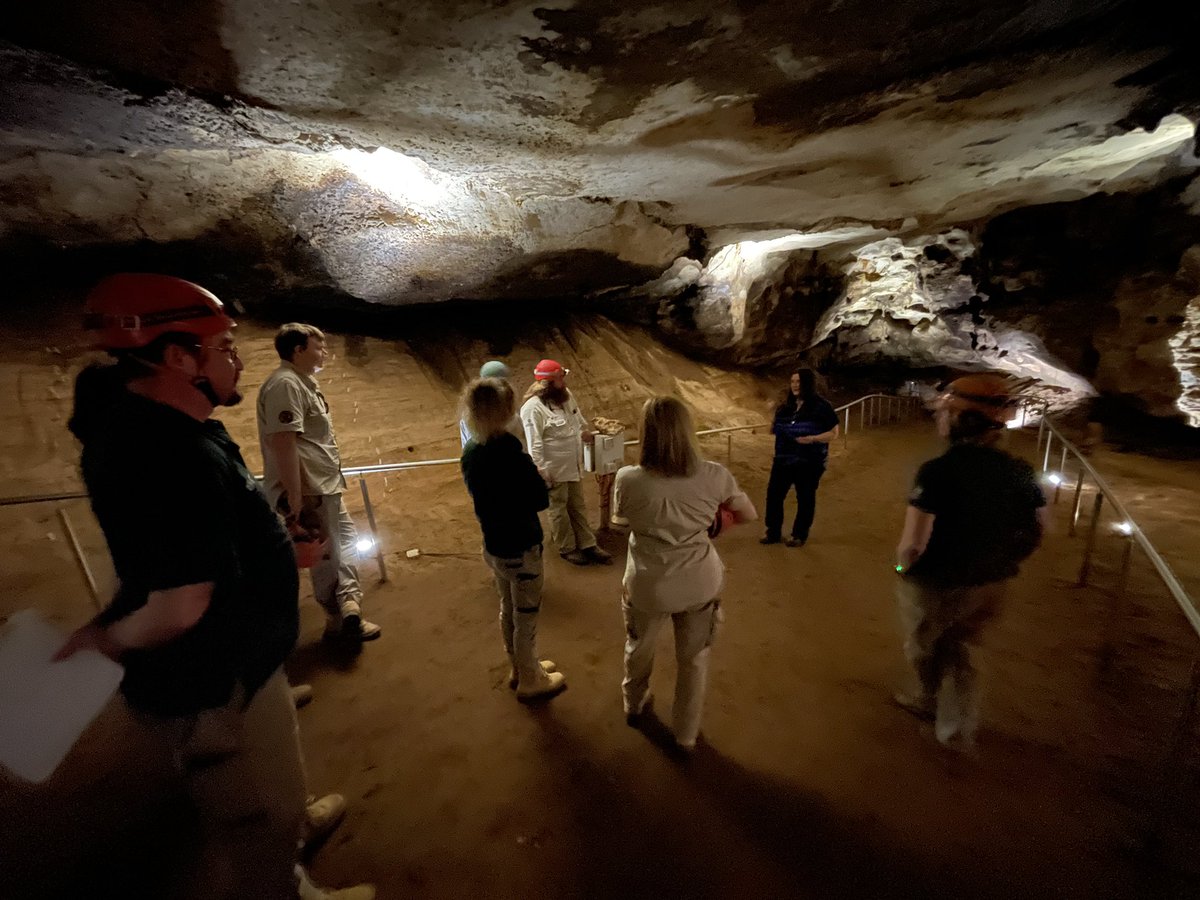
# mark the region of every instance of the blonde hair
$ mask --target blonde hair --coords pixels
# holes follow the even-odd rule
[[[679,399],[669,396],[661,396],[648,399],[643,407],[640,463],[643,468],[652,473],[668,477],[685,477],[693,475],[697,470],[700,459],[695,440],[693,420],[687,406]]]
[[[497,378],[478,378],[468,384],[464,390],[460,403],[469,433],[480,444],[506,432],[507,427],[515,412],[515,398],[511,386],[506,380]]]

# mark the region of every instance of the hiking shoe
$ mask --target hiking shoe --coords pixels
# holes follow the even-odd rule
[[[589,564],[590,560],[589,556],[583,551],[577,549],[564,553],[560,553],[561,558],[577,566],[585,566]]]
[[[519,682],[519,674],[515,666],[511,666],[508,678],[508,685],[510,689],[517,689]],[[549,673],[557,671],[557,664],[550,660],[543,659],[538,661],[543,671]]]
[[[806,539],[792,537],[785,540],[785,545],[790,548],[804,547]]]
[[[313,687],[309,683],[289,686],[292,701],[294,708],[299,709],[309,703],[313,698]]]
[[[653,697],[648,692],[636,709],[626,709],[625,714],[626,724],[634,728],[638,728],[642,723],[644,715],[651,709]]]
[[[770,545],[777,544],[781,543],[781,538],[768,535],[760,539],[759,543],[763,545]]]
[[[565,675],[559,671],[547,672],[542,668],[541,677],[532,679],[533,684],[527,685],[527,679],[521,679],[516,690],[518,700],[524,702],[540,698],[547,698],[555,695],[564,690],[566,686]]]
[[[590,562],[602,565],[612,565],[612,556],[597,545],[593,546],[583,549],[582,552]]]
[[[307,846],[324,839],[340,824],[345,815],[347,803],[341,794],[331,794],[320,798],[310,796],[306,802],[302,842]]]

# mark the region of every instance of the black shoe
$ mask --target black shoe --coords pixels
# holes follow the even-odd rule
[[[791,537],[786,540],[786,546],[791,548],[802,547],[806,544],[806,539]]]
[[[767,535],[760,539],[759,543],[763,545],[772,545],[781,543],[781,538],[779,537]]]
[[[583,551],[577,550],[573,550],[564,553],[560,553],[561,558],[568,562],[578,566],[587,566],[591,560]]]

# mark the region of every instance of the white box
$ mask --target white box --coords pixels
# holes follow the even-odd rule
[[[595,434],[594,444],[584,444],[584,465],[585,471],[601,474],[607,474],[614,473],[624,465],[624,431],[611,435]]]

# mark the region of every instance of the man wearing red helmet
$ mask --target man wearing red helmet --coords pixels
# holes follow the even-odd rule
[[[68,639],[57,658],[90,648],[121,662],[126,671],[120,690],[137,720],[169,746],[204,826],[203,896],[227,898],[331,897],[297,878],[296,851],[305,809],[305,790],[294,709],[281,666],[293,647],[298,633],[297,575],[291,540],[243,461],[238,447],[211,412],[242,400],[238,385],[242,367],[232,333],[234,325],[215,296],[195,284],[167,276],[128,274],[107,278],[89,294],[87,326],[117,363],[86,368],[78,378],[70,428],[82,443],[81,470],[119,578],[118,594],[107,608]],[[375,894],[365,886],[349,896],[366,900]]]
[[[934,721],[936,738],[943,744],[971,745],[977,725],[976,673],[970,662],[970,645],[978,643],[982,628],[999,613],[1009,580],[1018,574],[1019,565],[1041,542],[1046,500],[1030,466],[999,447],[1015,409],[1006,378],[982,373],[955,379],[934,403],[938,432],[951,442],[948,451],[920,467],[910,496],[905,525],[897,551],[898,601],[905,632],[904,652],[915,672],[920,689],[914,694],[901,692],[894,698],[903,708],[922,719]]]
[[[529,454],[549,487],[549,518],[552,538],[563,558],[576,565],[611,564],[611,556],[597,545],[595,535],[588,524],[581,483],[583,443],[594,440],[594,434],[570,391],[564,386],[569,370],[553,359],[543,359],[534,369],[535,380],[528,390],[520,414]]]

